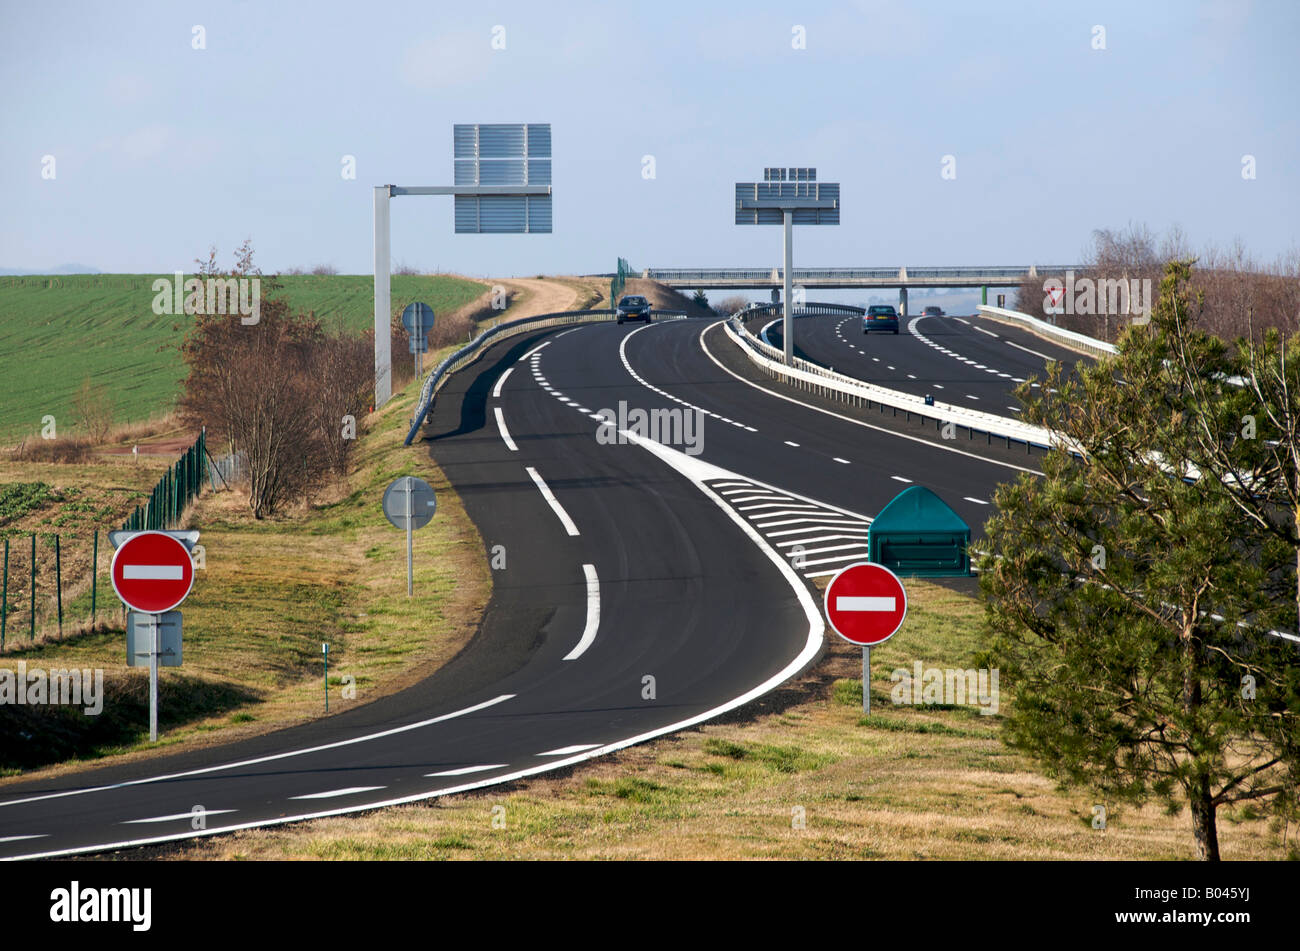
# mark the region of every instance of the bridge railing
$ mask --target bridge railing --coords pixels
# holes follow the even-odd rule
[[[1081,265],[1033,265],[1027,266],[931,267],[805,268],[792,268],[792,281],[841,280],[871,280],[908,282],[914,279],[936,280],[946,278],[968,280],[1018,281],[1031,276],[1063,274],[1068,270],[1081,270]],[[750,280],[769,282],[782,279],[781,268],[649,268],[642,273],[650,279],[675,282],[726,280]]]
[[[841,315],[845,314],[862,316],[865,312],[865,308],[849,305],[825,302],[807,302],[794,307],[793,314],[796,318],[808,316],[829,315]],[[755,304],[749,308],[748,314],[779,314],[783,312],[782,304]]]

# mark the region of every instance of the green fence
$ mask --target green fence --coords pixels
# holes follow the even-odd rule
[[[134,531],[170,529],[177,524],[190,502],[199,495],[207,468],[205,434],[203,429],[196,441],[154,487],[149,501],[136,509],[122,526],[123,530]]]
[[[632,269],[626,260],[620,257],[617,260],[617,271],[615,277],[611,281],[611,289],[610,304],[611,308],[617,308],[619,298],[623,295],[627,277],[632,273]]]

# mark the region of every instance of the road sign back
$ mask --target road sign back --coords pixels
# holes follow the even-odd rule
[[[433,490],[427,483],[416,477],[400,477],[389,485],[383,496],[383,511],[391,523],[399,529],[418,529],[427,524],[432,518],[436,509],[436,502]]]
[[[875,563],[859,563],[845,568],[835,575],[825,592],[825,611],[833,629],[842,637],[852,643],[868,647],[877,645],[887,640],[901,628],[907,609],[906,593],[901,581],[888,569]]]
[[[161,614],[175,609],[185,600],[193,584],[194,570],[189,551],[183,542],[161,531],[144,531],[131,536],[118,547],[114,554],[110,569],[112,584],[119,597],[130,609],[148,614]]]

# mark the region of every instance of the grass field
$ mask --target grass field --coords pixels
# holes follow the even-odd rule
[[[969,668],[981,644],[979,600],[918,579],[909,579],[909,611],[903,631],[873,652],[872,713],[864,719],[861,709],[861,652],[830,634],[827,654],[812,672],[763,699],[755,709],[563,771],[490,789],[366,813],[256,830],[130,853],[129,858],[244,859],[817,859],[1192,859],[1194,854],[1188,813],[1171,816],[1152,804],[1142,809],[1106,804],[1085,789],[1060,789],[1029,759],[1001,743],[1001,721],[1015,694],[1002,683],[998,715],[984,715],[974,706],[910,706],[891,703],[891,672],[920,660],[927,666]],[[1300,858],[1297,832],[1259,817],[1249,806],[1219,812],[1220,843],[1224,859]],[[1093,829],[1093,806],[1108,805],[1107,828]]]
[[[71,409],[73,396],[85,379],[109,387],[117,421],[137,420],[167,412],[176,397],[185,371],[177,349],[191,317],[152,313],[154,275],[0,276],[0,445],[10,444],[40,430],[42,416],[54,415],[60,436],[71,433],[75,425]],[[294,309],[315,313],[327,325],[360,332],[373,324],[373,280],[363,275],[281,277],[283,292]],[[439,314],[459,307],[478,297],[487,286],[479,282],[448,276],[393,275],[392,302],[396,313],[412,300],[424,300]]]

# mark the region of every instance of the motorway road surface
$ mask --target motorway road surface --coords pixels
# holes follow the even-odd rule
[[[495,345],[442,389],[418,451],[431,452],[460,494],[488,549],[504,545],[507,568],[494,573],[494,595],[472,644],[437,674],[399,694],[305,725],[222,747],[0,787],[0,859],[100,850],[364,809],[482,787],[568,765],[701,721],[746,703],[811,665],[822,649],[824,626],[808,580],[864,558],[868,518],[908,484],[928,484],[978,530],[997,484],[1033,468],[1033,459],[920,435],[896,422],[806,406],[763,377],[745,372],[718,325],[678,319],[630,328],[604,323],[524,335]],[[666,446],[605,422],[637,410],[690,412],[701,428],[659,433]]]

